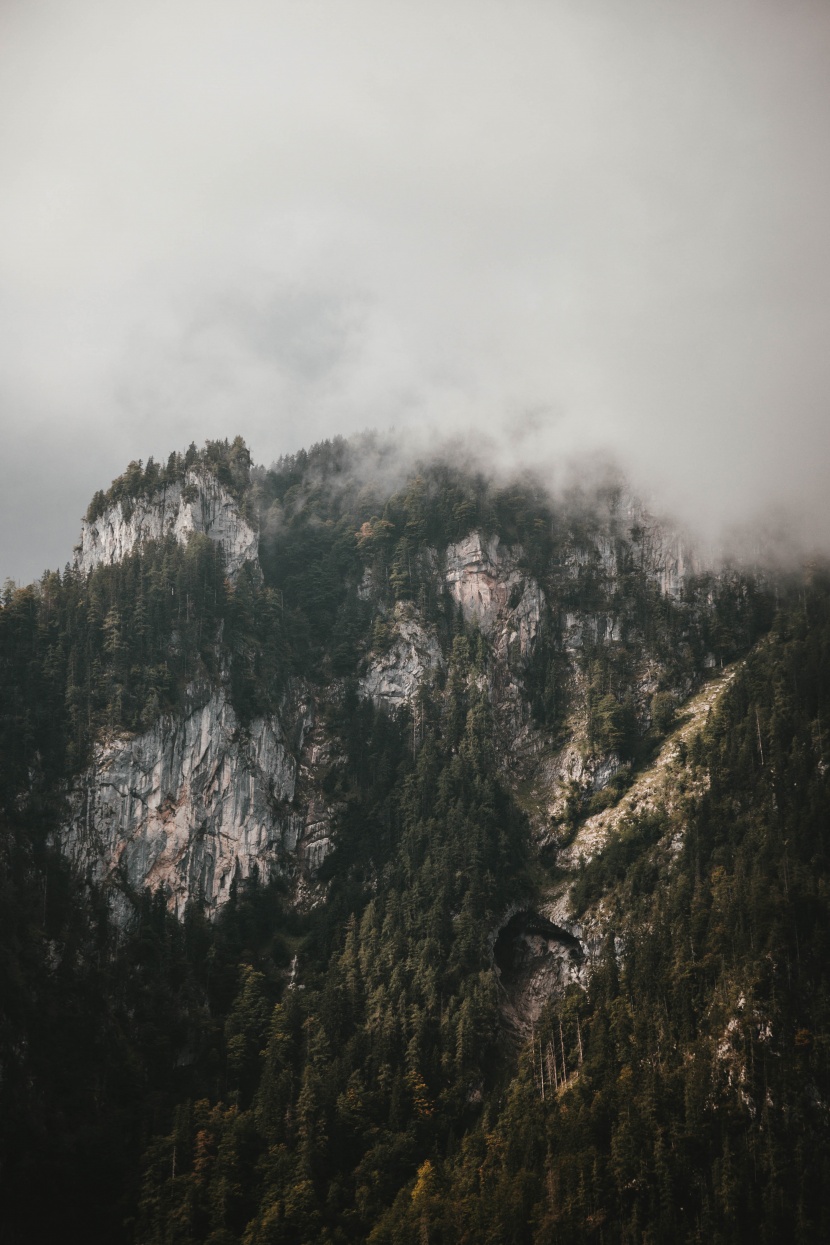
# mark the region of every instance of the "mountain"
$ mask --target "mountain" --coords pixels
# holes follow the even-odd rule
[[[705,563],[613,476],[552,495],[537,477],[505,480],[437,458],[414,463],[390,438],[333,440],[259,469],[240,438],[129,467],[88,509],[73,564],[29,587],[7,586],[0,611],[2,928],[0,1060],[4,1241],[51,1239],[58,1231],[131,1242],[473,1242],[822,1240],[828,1227],[827,884],[830,596],[822,567],[784,575]]]

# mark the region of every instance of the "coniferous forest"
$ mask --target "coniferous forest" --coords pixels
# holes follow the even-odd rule
[[[204,533],[147,541],[110,566],[49,572],[31,586],[5,585],[0,629],[0,1243],[71,1239],[151,1245],[310,1245],[319,1241],[411,1245],[826,1241],[830,1223],[830,570],[817,564],[781,572],[695,569],[673,595],[649,577],[641,520],[623,521],[618,482],[553,499],[532,477],[505,483],[437,461],[400,467],[386,441],[327,442],[261,470],[239,438],[131,468],[91,503],[87,521],[146,502],[207,472],[259,533],[259,564],[228,576],[221,546]],[[243,733],[304,687],[319,706],[318,728],[331,742],[318,780],[334,812],[333,848],[299,892],[291,866],[234,877],[226,903],[210,912],[198,892],[176,913],[165,893],[78,868],[62,846],[73,790],[103,741],[140,736],[221,684]],[[520,574],[539,584],[544,604],[533,646],[503,649],[457,605],[436,572],[436,555],[476,530],[521,551]],[[569,930],[581,967],[544,997],[529,1026],[506,1021],[509,959],[500,936],[512,915],[540,908],[567,883]],[[524,729],[556,756],[575,737],[585,755],[615,758],[607,782],[573,787],[542,833],[533,794],[506,744],[502,689],[510,680],[520,691]],[[562,855],[589,819],[620,802],[684,722],[685,702],[726,670],[732,676],[696,729],[678,738],[670,797],[626,812],[603,847],[565,874]],[[410,701],[391,709],[361,691],[367,661],[391,653],[411,616],[430,628],[441,660]],[[569,642],[566,617],[601,620]]]

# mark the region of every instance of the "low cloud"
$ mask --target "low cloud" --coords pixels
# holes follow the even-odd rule
[[[0,574],[26,579],[68,559],[86,501],[133,457],[162,456],[192,440],[243,433],[260,462],[337,432],[426,426],[488,444],[500,467],[531,464],[553,474],[574,455],[615,455],[641,488],[710,538],[733,525],[788,525],[795,542],[827,546],[830,364],[830,115],[826,107],[830,12],[824,3],[726,0],[715,2],[484,0],[413,5],[393,0],[201,1],[19,0],[0,12],[0,178],[0,389],[4,426]]]

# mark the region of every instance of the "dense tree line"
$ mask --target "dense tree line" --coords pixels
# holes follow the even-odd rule
[[[413,762],[406,743],[407,732],[389,731],[371,711],[351,742],[373,759],[373,775],[363,790],[353,781],[362,766],[355,756],[342,778],[355,786],[356,809],[341,831],[341,846],[330,861],[337,888],[327,925],[302,946],[299,979],[274,1008],[268,1005],[264,979],[250,966],[242,968],[239,993],[226,1026],[235,1075],[229,1096],[219,1102],[190,1102],[149,1151],[137,1236],[146,1242],[202,1239],[259,1241],[362,1239],[407,1176],[437,1148],[444,1150],[476,1116],[484,1085],[495,1076],[499,1061],[498,999],[490,964],[488,932],[508,901],[526,887],[526,825],[493,773],[486,705],[475,689],[467,641],[456,642],[450,693]],[[389,823],[367,843],[363,817],[373,811]]]
[[[113,507],[120,507],[123,514],[129,519],[136,501],[140,499],[151,501],[166,494],[167,489],[174,485],[184,485],[185,500],[195,501],[195,494],[188,494],[187,489],[195,487],[186,480],[190,473],[207,473],[218,481],[240,504],[245,505],[249,490],[251,467],[250,453],[242,438],[238,435],[231,444],[227,441],[207,441],[200,450],[193,442],[185,453],[171,452],[165,465],[159,464],[150,456],[145,465],[141,460],[132,460],[124,473],[115,479],[108,490],[97,490],[86,512],[86,521],[91,524]]]
[[[830,812],[825,727],[830,705],[830,593],[825,579],[777,615],[771,638],[753,654],[689,755],[689,799],[670,819],[657,815],[633,820],[622,840],[588,866],[575,894],[576,908],[605,896],[609,922],[606,944],[587,989],[551,1003],[510,1084],[490,1101],[480,1127],[470,1129],[458,1153],[431,1157],[372,1233],[373,1241],[511,1242],[652,1241],[821,1241],[830,1229],[830,1120],[830,980],[828,976]],[[673,859],[666,846],[683,839]]]
[[[204,535],[194,534],[184,547],[173,538],[149,543],[113,566],[100,566],[87,577],[73,568],[45,575],[37,585],[19,589],[7,585],[0,614],[0,688],[4,709],[0,722],[4,782],[9,792],[29,786],[32,766],[41,768],[52,780],[78,769],[87,760],[91,743],[102,735],[148,729],[162,713],[177,712],[203,688],[227,676],[239,714],[244,717],[275,707],[289,669],[280,602],[276,593],[245,567],[232,587],[226,579],[221,547]]]

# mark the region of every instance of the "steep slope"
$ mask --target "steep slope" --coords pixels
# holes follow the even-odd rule
[[[79,543],[75,552],[75,563],[80,572],[87,573],[102,565],[110,565],[123,559],[149,541],[163,541],[168,535],[184,545],[193,533],[203,533],[222,548],[227,573],[233,580],[247,562],[257,566],[258,536],[240,512],[237,502],[215,477],[205,470],[189,469],[180,480],[176,479],[164,484],[157,495],[114,499],[101,513],[84,519]]]
[[[826,1052],[830,1016],[827,966],[830,797],[823,722],[830,708],[830,582],[824,573],[778,614],[772,635],[722,681],[705,721],[689,721],[662,764],[640,780],[641,805],[606,823],[605,847],[582,869],[560,914],[570,928],[602,935],[585,949],[590,971],[568,984],[556,978],[524,1046],[517,1074],[482,1131],[434,1171],[431,1195],[424,1207],[429,1231],[445,1241],[516,1239],[539,1245],[562,1240],[763,1241],[819,1242],[826,1235],[830,1206],[823,1174],[830,1151],[830,1088]],[[389,1242],[418,1227],[418,1211],[400,1201],[373,1239]],[[525,945],[555,935],[554,912],[526,932]]]
[[[638,774],[625,794],[609,809],[588,817],[580,826],[572,842],[556,851],[556,864],[559,869],[574,871],[583,860],[586,864],[602,850],[622,821],[635,815],[662,810],[671,811],[686,774],[685,762],[689,747],[705,725],[709,715],[715,710],[741,666],[737,663],[709,679],[702,689],[681,706],[682,724],[670,734],[662,745],[654,762]]]
[[[306,852],[305,824],[291,807],[297,785],[299,759],[309,724],[308,705],[284,706],[279,721],[292,724],[294,738],[287,740],[274,719],[256,718],[243,727],[221,688],[189,706],[181,718],[162,718],[150,731],[128,738],[113,738],[96,746],[92,763],[76,780],[63,847],[78,869],[98,879],[115,878],[129,895],[139,896],[144,888],[161,889],[175,912],[181,914],[190,898],[201,897],[211,912],[229,896],[233,882],[247,879],[255,866],[265,880],[276,852]],[[131,908],[121,906],[119,912],[128,921]]]
[[[323,980],[285,993],[265,1040],[263,1075],[243,1114],[204,1107],[158,1142],[148,1162],[140,1240],[162,1241],[165,1224],[179,1216],[195,1235],[223,1185],[231,1152],[254,1195],[235,1226],[233,1205],[224,1212],[225,1231],[247,1241],[324,1239],[327,1233],[378,1243],[435,1239],[448,1242],[656,1241],[821,1241],[830,1208],[821,1174],[828,1152],[828,964],[827,829],[830,808],[821,720],[830,710],[830,589],[825,582],[783,607],[772,639],[707,691],[660,758],[630,787],[628,813],[609,825],[604,846],[578,874],[565,920],[602,925],[594,947],[526,904],[545,895],[552,871],[540,869],[503,802],[496,816],[513,849],[492,874],[494,839],[476,837],[493,815],[485,704],[472,693],[480,674],[469,664],[463,684],[473,699],[455,755],[426,742],[405,786],[400,854],[393,848],[386,882],[347,928]],[[514,1066],[493,1029],[501,999],[482,954],[481,927],[501,903],[511,915],[493,955],[502,975],[521,968],[543,942],[558,948],[559,966]],[[199,1154],[175,1182],[166,1174],[172,1149],[202,1136],[217,1159],[207,1172]],[[241,1152],[244,1136],[261,1138],[259,1182]],[[448,683],[463,659],[464,637],[456,646]],[[636,790],[650,809],[632,807]]]
[[[698,693],[683,705],[681,723],[665,740],[653,761],[637,774],[623,795],[609,808],[583,819],[570,842],[554,851],[555,880],[539,887],[532,908],[529,902],[510,914],[494,939],[494,957],[504,995],[503,1007],[505,1022],[518,1041],[527,1041],[551,1000],[563,995],[571,983],[586,987],[593,967],[598,961],[609,930],[609,914],[604,899],[574,914],[574,898],[586,865],[634,832],[638,818],[667,818],[665,834],[659,846],[669,861],[683,848],[683,830],[676,820],[678,805],[704,793],[707,784],[704,774],[691,775],[687,756],[744,664],[737,663],[711,678]]]
[[[765,1215],[782,1239],[810,1239],[825,1212],[785,1158],[800,1126],[819,1156],[825,1147],[826,763],[828,588],[818,579],[793,591],[736,569],[707,570],[614,482],[553,500],[535,480],[499,483],[439,463],[403,464],[379,442],[332,443],[257,470],[239,440],[171,456],[165,469],[135,464],[91,505],[88,524],[142,521],[111,544],[112,557],[7,593],[0,611],[0,829],[3,953],[0,957],[0,1163],[10,1194],[1,1213],[10,1242],[72,1234],[140,1242],[483,1241],[764,1239]],[[215,530],[176,531],[166,498],[184,497],[192,472],[225,495],[237,528],[258,532],[257,558],[234,565]]]
[[[411,713],[415,748],[422,733],[420,701],[446,673],[448,660],[447,616],[456,605],[462,624],[480,634],[488,655],[484,679],[493,712],[497,752],[513,786],[521,774],[552,815],[562,803],[565,780],[598,790],[626,764],[621,754],[648,721],[648,693],[671,676],[646,640],[622,645],[622,616],[628,605],[623,573],[632,526],[638,539],[639,567],[625,574],[670,603],[681,595],[682,571],[675,543],[631,505],[623,525],[610,517],[577,543],[567,530],[560,539],[558,582],[543,586],[529,571],[526,549],[477,530],[443,548],[406,546],[408,580],[415,560],[420,588],[416,601],[408,584],[389,593],[387,568],[361,528],[352,535],[369,553],[359,583],[347,585],[345,607],[364,607],[364,638],[358,642],[358,691],[386,711]],[[227,899],[233,879],[282,872],[293,877],[298,896],[315,897],[314,876],[334,843],[337,808],[321,796],[322,775],[343,751],[341,740],[321,738],[303,757],[304,742],[324,706],[341,702],[349,679],[301,676],[287,682],[272,713],[243,722],[234,708],[231,687],[221,659],[212,685],[189,684],[179,716],[165,716],[140,735],[109,736],[75,785],[64,846],[78,866],[135,894],[145,886],[162,887],[170,906],[181,913],[189,899],[202,896],[213,911]],[[184,500],[196,472],[190,468],[183,481],[131,499],[132,520],[125,528],[122,501],[85,526],[79,570],[97,563],[90,535],[103,530],[117,533],[106,547],[106,561],[124,561],[158,545],[165,532],[186,544],[192,537],[181,516],[193,522],[193,503]],[[628,648],[629,705],[626,738],[594,738],[585,710],[585,672],[578,659],[589,652],[612,684],[611,660]],[[544,722],[534,721],[527,683],[531,667],[559,649],[559,701],[572,706],[565,748],[554,748]],[[199,514],[204,514],[208,498],[222,497],[222,521],[205,532],[223,548],[225,571],[232,582],[241,569],[238,534],[252,535],[235,502],[202,467]],[[600,610],[581,609],[579,582],[587,567]],[[673,695],[680,698],[700,673],[690,661]],[[605,713],[624,717],[614,696],[606,696]],[[701,629],[698,606],[687,609],[693,632]],[[574,597],[573,608],[564,613],[556,595]],[[429,609],[427,601],[444,602],[443,614]],[[301,764],[307,777],[303,788],[296,786]]]

